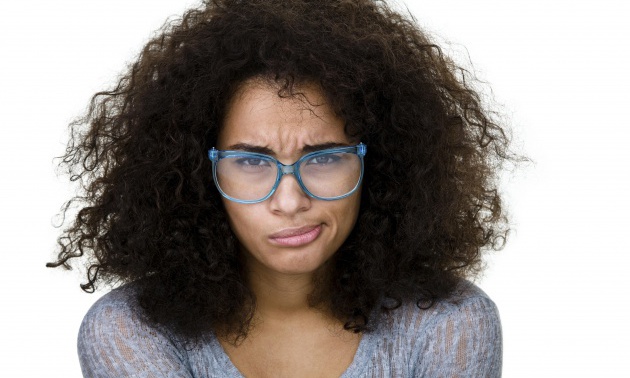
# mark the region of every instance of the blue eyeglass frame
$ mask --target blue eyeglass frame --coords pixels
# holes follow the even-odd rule
[[[352,195],[358,188],[361,185],[364,173],[364,161],[363,159],[367,152],[367,146],[360,142],[357,146],[339,147],[322,150],[306,154],[292,164],[288,165],[283,164],[273,157],[265,154],[241,151],[219,150],[213,147],[208,152],[208,157],[212,161],[213,179],[216,187],[224,198],[234,202],[245,204],[252,204],[262,202],[271,197],[275,192],[283,176],[287,174],[293,174],[301,188],[306,194],[313,198],[328,201],[338,200]],[[300,164],[304,161],[319,156],[332,153],[354,153],[360,158],[361,170],[359,180],[353,189],[344,195],[333,197],[320,197],[315,195],[308,190],[302,181],[299,170]],[[217,179],[216,166],[219,160],[229,157],[244,157],[261,158],[266,160],[275,161],[278,171],[275,183],[269,193],[261,199],[253,200],[242,200],[234,198],[228,195],[221,189]]]

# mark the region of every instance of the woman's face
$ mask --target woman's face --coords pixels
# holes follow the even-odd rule
[[[239,241],[249,268],[270,273],[295,274],[313,273],[335,253],[350,233],[356,221],[360,202],[360,190],[343,199],[331,201],[313,199],[303,192],[294,176],[290,174],[283,176],[274,194],[267,200],[254,204],[241,204],[222,198],[232,229]],[[228,106],[226,116],[219,135],[216,148],[222,150],[247,150],[269,154],[284,164],[292,164],[314,147],[333,144],[342,145],[356,144],[345,134],[343,121],[335,115],[316,86],[305,85],[299,88],[306,98],[280,98],[275,88],[254,80],[245,83]]]

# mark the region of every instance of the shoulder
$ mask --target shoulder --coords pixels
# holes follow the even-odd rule
[[[496,305],[482,289],[469,281],[463,280],[458,285],[447,297],[438,299],[432,302],[420,300],[408,300],[403,302],[401,306],[389,312],[389,316],[385,322],[388,326],[401,327],[410,327],[416,329],[426,328],[432,324],[443,322],[449,319],[472,315],[484,317],[490,317],[498,319],[498,310]],[[386,300],[382,303],[387,304],[388,300]]]
[[[486,319],[490,321],[499,321],[499,315],[497,306],[482,289],[468,281],[462,281],[451,294],[451,295],[443,299],[436,301],[432,309],[428,311],[432,316],[433,322],[453,321],[461,318],[470,319]]]
[[[79,341],[87,337],[91,339],[102,337],[108,337],[119,334],[122,330],[128,333],[138,328],[148,327],[148,323],[145,319],[137,298],[137,287],[132,284],[128,284],[119,288],[113,290],[103,296],[93,304],[84,317],[80,328]]]
[[[138,291],[135,285],[129,284],[103,295],[89,310],[82,321],[78,337],[78,353],[84,376],[99,377],[132,376],[142,376],[147,373],[156,374],[162,371],[185,371],[186,354],[167,330],[148,322],[138,301]]]
[[[393,312],[393,320],[396,325],[400,327],[409,327],[419,330],[423,330],[443,323],[466,319],[470,320],[475,319],[486,319],[492,322],[499,322],[499,315],[497,307],[494,303],[484,291],[469,281],[462,281],[448,297],[437,300],[429,305],[429,303],[408,301],[403,304],[400,308]]]
[[[484,291],[468,281],[462,281],[449,297],[438,300],[429,308],[410,302],[405,304],[392,313],[386,337],[395,340],[409,351],[405,358],[414,369],[414,376],[478,376],[491,377],[500,376],[502,361],[502,335],[499,314],[497,307]]]
[[[84,321],[89,320],[93,317],[99,317],[105,315],[105,313],[111,314],[112,311],[138,312],[140,309],[137,299],[138,291],[137,286],[131,283],[112,290],[104,295],[95,302],[88,311],[85,317]]]

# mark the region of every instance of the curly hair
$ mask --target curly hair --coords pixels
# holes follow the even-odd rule
[[[241,83],[253,77],[265,77],[276,83],[281,96],[296,96],[295,87],[306,81],[317,84],[345,124],[346,132],[369,146],[359,214],[355,227],[334,258],[326,288],[312,295],[312,303],[325,301],[349,331],[370,331],[373,311],[384,314],[408,300],[421,306],[450,294],[459,280],[475,276],[482,269],[481,251],[502,248],[508,229],[497,187],[497,171],[510,158],[508,132],[485,107],[480,93],[470,84],[470,75],[448,58],[410,18],[398,13],[382,0],[211,0],[166,24],[146,46],[112,89],[94,94],[86,115],[71,124],[71,139],[60,163],[83,190],[66,204],[65,213],[72,204],[81,204],[58,240],[58,259],[47,265],[70,267],[71,260],[84,256],[88,279],[82,289],[93,292],[97,283],[116,284],[137,282],[140,302],[152,322],[169,326],[185,337],[194,337],[219,328],[246,338],[257,301],[246,284],[238,252],[238,244],[228,224],[219,193],[213,184],[207,150],[215,144],[226,106]],[[382,307],[382,298],[391,298],[390,306]]]

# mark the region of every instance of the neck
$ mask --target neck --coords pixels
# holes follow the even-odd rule
[[[249,273],[249,280],[250,286],[255,295],[258,311],[265,313],[287,313],[287,314],[305,311],[309,308],[308,303],[308,296],[313,291],[312,275],[268,275],[264,273],[254,271]]]
[[[287,319],[293,317],[317,313],[321,315],[322,311],[319,307],[314,307],[309,304],[309,298],[316,288],[324,282],[323,276],[327,265],[323,266],[316,272],[297,274],[288,274],[271,271],[254,261],[246,261],[248,283],[256,298],[256,314],[264,319]]]

